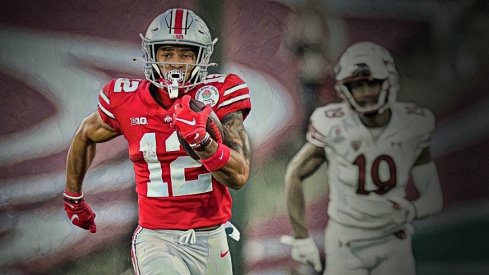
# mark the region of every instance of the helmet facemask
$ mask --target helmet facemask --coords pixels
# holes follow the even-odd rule
[[[170,98],[177,98],[180,91],[186,92],[206,79],[207,75],[207,67],[216,65],[209,62],[217,39],[212,40],[208,29],[204,21],[196,15],[192,11],[183,9],[171,9],[157,17],[150,25],[144,38],[141,34],[142,44],[146,65],[144,70],[145,76],[152,84],[159,88],[168,92]],[[157,62],[156,54],[158,49],[165,45],[178,47],[179,46],[195,49],[196,58],[194,63]],[[180,22],[178,25],[175,18],[179,18]],[[162,68],[169,68],[166,70],[162,71]]]
[[[371,76],[371,72],[367,64],[361,63],[355,65],[355,68],[350,77],[341,81],[337,83],[336,89],[340,91],[340,96],[348,101],[351,107],[356,111],[363,114],[382,113],[387,107],[389,91],[389,83],[388,79],[376,79]],[[356,100],[351,85],[354,82],[363,80],[366,81],[380,81],[380,90],[377,96],[377,101],[373,104],[366,105]]]

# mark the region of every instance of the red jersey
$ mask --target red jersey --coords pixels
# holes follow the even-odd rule
[[[231,218],[232,199],[227,187],[217,181],[200,163],[188,156],[179,143],[176,131],[171,126],[174,104],[181,101],[181,97],[177,98],[168,109],[164,109],[154,100],[149,90],[150,82],[146,80],[118,78],[107,83],[99,95],[98,111],[104,122],[123,135],[128,142],[130,159],[133,163],[138,199],[139,223],[142,227],[154,229],[186,229],[212,226],[224,223]],[[251,109],[249,90],[246,84],[237,75],[210,75],[204,82],[196,86],[185,94],[212,106],[214,111],[220,119],[233,112],[241,111],[245,118]],[[166,93],[162,93],[164,102],[171,102]]]

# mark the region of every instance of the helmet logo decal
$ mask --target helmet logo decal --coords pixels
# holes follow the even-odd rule
[[[211,104],[211,107],[215,106],[217,103],[219,99],[219,93],[216,87],[215,87],[211,85],[207,85],[202,87],[196,92],[195,99],[202,102],[207,105]]]
[[[371,76],[371,72],[369,67],[368,65],[364,63],[359,63],[361,64],[353,64],[351,69],[350,69],[352,73],[351,74],[352,77]]]

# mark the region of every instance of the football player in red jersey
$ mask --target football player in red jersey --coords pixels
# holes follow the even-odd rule
[[[129,155],[134,167],[139,214],[139,225],[133,235],[131,256],[136,274],[232,274],[231,260],[224,225],[230,220],[232,200],[228,188],[239,189],[248,181],[250,166],[250,145],[243,123],[251,108],[249,89],[244,81],[234,74],[207,76],[207,69],[216,39],[212,39],[208,28],[203,20],[190,10],[176,8],[168,10],[154,19],[142,40],[142,46],[145,56],[145,79],[114,78],[100,90],[98,109],[83,120],[72,141],[67,160],[67,180],[64,195],[65,209],[73,224],[96,233],[95,214],[84,198],[81,184],[95,154],[97,143],[108,141],[122,134],[128,143]],[[218,143],[206,132],[206,120],[212,109],[223,123],[223,143]],[[185,152],[179,142],[177,133],[187,141],[200,158],[197,162]],[[189,102],[192,97],[207,104],[203,112],[195,112],[190,109]]]
[[[293,236],[284,236],[281,241],[292,246],[291,255],[294,260],[312,265],[318,273],[322,270],[319,251],[306,226],[303,181],[320,168],[324,162],[327,166],[329,192],[328,211],[328,223],[325,235],[326,264],[323,275],[384,275],[389,274],[416,275],[415,263],[411,245],[411,236],[414,232],[410,222],[415,219],[421,219],[439,212],[442,208],[443,199],[436,166],[431,158],[430,149],[431,138],[435,129],[435,118],[430,110],[413,103],[397,101],[396,96],[399,89],[398,75],[392,56],[384,47],[372,42],[364,41],[352,45],[346,49],[335,68],[337,90],[344,101],[340,103],[332,103],[316,109],[310,118],[307,141],[290,162],[285,176],[286,204],[293,231]],[[410,177],[420,195],[415,201],[406,200],[406,187]]]

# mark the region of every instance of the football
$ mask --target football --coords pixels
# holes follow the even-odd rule
[[[210,112],[206,125],[206,129],[209,134],[213,140],[219,143],[222,143],[223,139],[223,128],[221,123],[218,117],[213,110]],[[200,160],[199,156],[194,152],[191,147],[180,134],[177,134],[179,141],[183,148],[192,158],[196,160]],[[189,104],[190,108],[195,112],[199,112],[203,110],[206,105],[200,101],[194,99],[190,99]]]

